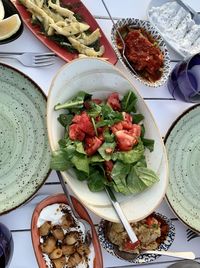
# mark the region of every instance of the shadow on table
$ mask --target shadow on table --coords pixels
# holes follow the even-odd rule
[[[187,260],[185,261],[178,261],[178,262],[173,264],[167,267],[170,268],[200,268],[200,263],[199,263],[195,261]]]

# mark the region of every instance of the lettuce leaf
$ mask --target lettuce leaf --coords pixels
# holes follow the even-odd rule
[[[136,166],[132,166],[130,172],[127,177],[127,186],[130,192],[135,194],[138,193],[139,193],[152,186],[155,182],[159,181],[159,179],[155,172],[151,170],[146,167]]]
[[[114,165],[111,174],[111,176],[115,184],[113,186],[116,192],[118,192],[122,193],[126,195],[132,193],[129,190],[128,186],[127,188],[126,178],[130,170],[130,165],[125,164],[120,161],[117,161]]]

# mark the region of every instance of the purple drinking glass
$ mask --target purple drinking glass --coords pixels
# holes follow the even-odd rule
[[[178,63],[174,68],[171,73],[167,84],[169,91],[174,98],[176,99],[180,99],[184,101],[189,102],[200,103],[200,53],[197,54],[192,56]]]
[[[0,268],[8,268],[9,265],[12,258],[14,246],[12,235],[8,228],[4,225],[5,224],[0,223]]]

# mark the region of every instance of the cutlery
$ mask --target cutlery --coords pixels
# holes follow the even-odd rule
[[[79,223],[82,223],[85,228],[85,240],[84,242],[89,245],[91,244],[92,238],[92,233],[90,224],[85,220],[81,218],[75,209],[70,195],[66,185],[62,176],[60,172],[58,171],[56,171],[57,174],[60,181],[61,185],[69,203],[70,207],[72,211],[72,212]]]
[[[137,75],[137,72],[135,71],[133,67],[129,62],[125,55],[126,45],[122,36],[120,32],[117,28],[113,19],[113,18],[110,13],[108,9],[106,4],[105,4],[104,0],[101,0],[109,16],[110,20],[111,20],[114,27],[122,43],[123,49],[122,48],[122,53],[121,53],[123,58],[128,66],[135,75]]]
[[[187,241],[189,241],[197,237],[200,237],[200,234],[195,232],[190,229],[188,229],[186,230],[187,236]]]
[[[0,52],[0,58],[8,58],[15,59],[22,63],[24,66],[33,67],[40,67],[49,66],[54,64],[54,58],[55,54],[53,53],[42,53],[24,52],[4,52]]]
[[[176,252],[168,251],[160,250],[162,251],[156,250],[145,250],[140,253],[131,253],[123,251],[120,251],[117,246],[115,247],[114,248],[115,254],[120,257],[126,260],[127,260],[131,261],[135,259],[141,254],[149,254],[164,255],[166,256],[180,258],[192,260],[195,259],[195,254],[192,252]]]
[[[105,185],[105,190],[109,197],[111,201],[112,205],[114,208],[120,220],[129,236],[130,239],[132,243],[137,243],[138,241],[138,239],[133,230],[131,226],[123,212],[121,208],[119,203],[118,203],[114,194],[110,187],[106,186]]]
[[[193,20],[198,24],[200,24],[200,14],[194,10],[189,6],[186,4],[181,0],[176,0],[177,3],[190,13]]]

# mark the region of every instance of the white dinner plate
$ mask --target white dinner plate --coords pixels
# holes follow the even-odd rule
[[[162,138],[151,113],[144,101],[132,84],[118,69],[111,64],[102,60],[93,58],[79,59],[65,65],[59,70],[52,82],[49,93],[47,107],[47,118],[48,132],[51,148],[54,152],[59,146],[58,142],[63,136],[64,130],[57,119],[61,111],[55,111],[54,106],[58,103],[62,103],[75,95],[78,91],[83,90],[99,98],[104,99],[113,92],[117,92],[122,96],[129,90],[133,90],[138,97],[137,110],[145,116],[144,123],[146,131],[146,137],[155,140],[154,152],[150,153],[147,149],[146,158],[148,167],[154,170],[159,176],[160,180],[151,187],[139,194],[126,196],[116,193],[116,196],[122,207],[127,217],[131,221],[139,220],[150,214],[160,203],[164,197],[168,181],[168,167],[166,154]],[[70,169],[66,172],[61,172],[74,193],[83,203],[95,213],[101,217],[113,221],[119,221],[113,209],[109,199],[104,191],[98,192],[91,192],[88,187],[86,182],[77,180],[75,175]]]

